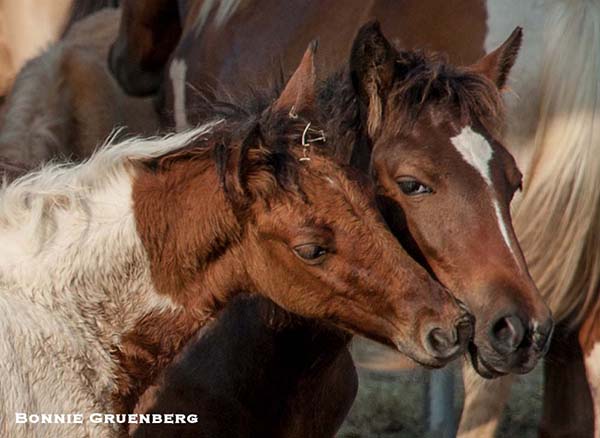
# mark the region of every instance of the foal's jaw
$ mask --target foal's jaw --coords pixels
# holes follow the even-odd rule
[[[282,307],[306,317],[327,320],[348,331],[368,337],[398,349],[421,364],[432,367],[442,366],[462,353],[472,336],[473,321],[467,310],[405,253],[376,213],[371,200],[374,195],[365,196],[364,188],[339,181],[329,172],[322,172],[329,177],[305,185],[307,200],[291,199],[284,205],[270,205],[268,212],[260,214],[255,230],[249,231],[257,240],[247,248],[256,270],[249,274],[257,283],[254,289],[265,294]],[[339,190],[347,190],[345,206],[331,194]],[[357,241],[364,250],[356,252]],[[258,267],[269,267],[268,273]],[[310,166],[318,166],[315,158]]]

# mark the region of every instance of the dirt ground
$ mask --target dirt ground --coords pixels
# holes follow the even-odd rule
[[[360,383],[358,395],[346,421],[338,434],[338,438],[367,438],[426,437],[426,398],[428,375],[429,371],[417,368],[397,355],[384,350],[372,343],[358,340],[353,347],[353,353],[358,366]],[[537,424],[541,412],[542,394],[542,367],[538,366],[533,372],[525,376],[521,376],[513,387],[511,397],[503,418],[497,437],[512,437],[528,438],[537,436]],[[458,415],[462,406],[463,392],[458,363],[454,367],[456,392],[455,410]]]

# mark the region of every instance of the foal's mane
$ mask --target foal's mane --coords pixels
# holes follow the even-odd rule
[[[47,163],[37,170],[26,174],[9,184],[4,179],[0,192],[0,224],[7,226],[16,226],[31,225],[34,230],[40,222],[48,219],[56,208],[75,208],[85,212],[85,206],[89,201],[91,194],[114,183],[118,178],[128,174],[131,162],[151,159],[181,148],[193,141],[207,134],[222,121],[216,120],[180,134],[147,139],[133,138],[117,143],[112,143],[118,132],[106,141],[108,143],[87,160],[80,163]]]
[[[311,129],[318,130],[321,116],[315,113],[291,116],[287,111],[270,109],[278,88],[273,88],[272,92],[263,95],[248,88],[248,94],[241,104],[199,97],[199,102],[195,109],[201,114],[208,114],[227,121],[216,127],[210,136],[191,143],[183,148],[146,161],[148,168],[153,171],[164,170],[183,160],[188,161],[200,161],[216,165],[221,186],[231,202],[238,206],[257,197],[266,199],[275,194],[281,189],[285,192],[303,195],[299,182],[298,175],[301,165],[298,154],[301,149],[303,133],[310,121]]]
[[[394,81],[386,100],[389,106],[388,116],[393,113],[392,134],[401,134],[411,130],[414,123],[425,110],[432,108],[444,113],[450,108],[463,124],[481,124],[492,133],[497,134],[504,126],[505,114],[503,101],[500,92],[494,83],[483,75],[467,67],[456,66],[450,63],[446,55],[422,50],[407,50],[398,52],[395,61]],[[359,127],[358,109],[354,90],[351,85],[349,69],[345,68],[327,78],[322,85],[320,95],[327,105],[326,113],[346,120],[345,125],[338,130],[342,136],[347,129]]]

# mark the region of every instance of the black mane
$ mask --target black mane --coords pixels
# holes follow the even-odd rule
[[[210,115],[210,120],[223,120],[211,132],[189,145],[146,163],[155,170],[167,168],[180,160],[195,160],[213,163],[216,167],[221,185],[231,202],[240,208],[257,196],[267,198],[279,189],[304,195],[300,187],[298,175],[301,163],[298,159],[302,150],[302,136],[304,129],[309,122],[314,129],[320,129],[318,119],[314,114],[303,114],[293,117],[288,112],[271,110],[271,106],[277,93],[275,89],[265,94],[254,92],[240,103],[212,100],[208,98],[202,98],[194,110],[199,114]],[[257,194],[250,186],[250,180],[262,190]],[[257,184],[258,179],[263,181]]]

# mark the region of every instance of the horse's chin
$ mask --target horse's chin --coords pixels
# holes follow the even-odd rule
[[[477,373],[482,377],[486,379],[492,379],[500,377],[507,374],[506,372],[497,369],[488,364],[481,356],[477,347],[473,342],[470,342],[468,348],[468,352],[471,362],[471,364]]]

